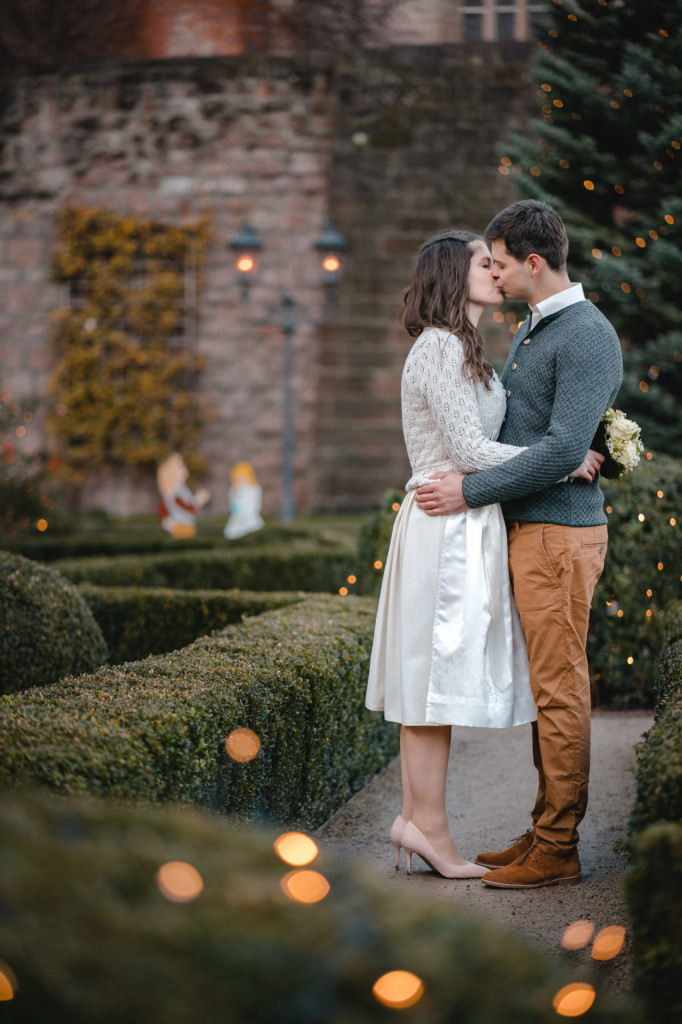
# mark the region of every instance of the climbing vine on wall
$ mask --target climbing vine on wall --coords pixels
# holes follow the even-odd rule
[[[179,449],[192,470],[200,472],[205,468],[196,450],[203,425],[197,397],[197,378],[202,366],[195,349],[196,298],[200,292],[202,255],[211,230],[206,219],[181,228],[102,209],[69,206],[62,211],[58,225],[59,242],[55,260],[55,278],[64,284],[64,307],[55,315],[54,336],[57,360],[51,384],[55,410],[48,425],[58,445],[65,469],[73,484],[82,483],[90,470],[126,469],[149,471],[171,452]]]

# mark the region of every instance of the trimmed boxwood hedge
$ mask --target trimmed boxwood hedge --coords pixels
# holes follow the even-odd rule
[[[658,704],[654,724],[639,747],[637,761],[637,790],[635,803],[631,817],[631,830],[638,833],[649,825],[662,821],[682,822],[682,603],[670,608],[665,635],[666,642],[661,654],[661,672],[658,685]]]
[[[62,676],[91,671],[107,661],[107,648],[101,632],[90,610],[76,588],[55,571],[23,557],[0,551],[0,693],[8,693],[39,685],[52,684]]]
[[[294,540],[289,545],[240,547],[109,558],[89,558],[54,561],[52,566],[74,583],[88,582],[101,586],[171,587],[185,590],[232,589],[282,591],[336,592],[356,563],[357,557],[353,549],[337,542],[318,540]]]
[[[295,540],[317,537],[321,532],[299,524],[287,525],[272,524],[236,540],[225,540],[222,531],[224,523],[216,524],[199,521],[197,534],[190,538],[173,538],[156,523],[152,524],[125,520],[111,525],[86,526],[71,533],[51,535],[49,531],[44,534],[13,540],[0,536],[0,547],[36,560],[45,562],[68,558],[116,556],[126,554],[145,554],[219,548],[238,548],[287,544]]]
[[[289,868],[275,857],[272,834],[230,826],[215,817],[185,808],[121,808],[105,802],[6,794],[0,796],[0,813],[7,835],[0,851],[0,948],[19,985],[14,1001],[2,1003],[2,1019],[9,1024],[157,1024],[226,1024],[372,1024],[391,1020],[395,1013],[377,1001],[371,991],[379,976],[397,969],[414,971],[422,981],[425,995],[399,1017],[416,1024],[553,1024],[558,1018],[551,1004],[556,991],[576,977],[561,964],[502,931],[468,918],[457,905],[442,906],[410,896],[406,882],[389,886],[374,879],[365,864],[343,865],[322,854],[310,865],[328,880],[331,890],[321,902],[305,906],[286,897],[280,883]],[[168,902],[156,887],[156,873],[163,864],[183,860],[199,871],[205,888],[194,901],[183,903]],[[588,1015],[591,1024],[634,1024],[634,1012],[599,993]]]
[[[666,623],[665,646],[661,653],[656,720],[638,749],[636,798],[630,821],[632,864],[625,884],[632,925],[632,954],[635,985],[651,1018],[662,1024],[678,1024],[682,1017],[682,990],[679,985],[682,971],[682,777],[682,603],[670,608]]]
[[[233,814],[318,826],[398,751],[398,728],[364,709],[364,699],[376,604],[370,599],[319,596],[228,628],[174,653],[114,667],[4,699],[0,719],[0,784],[38,784],[60,793],[89,793],[134,800],[182,800],[200,803]],[[263,741],[259,755],[246,766],[228,760],[223,741],[233,728],[242,726],[252,728]]]
[[[626,894],[631,926],[631,953],[635,992],[640,997],[646,1012],[646,1019],[661,1024],[678,1024],[682,1019],[682,904],[682,823],[659,822],[636,835],[633,842],[633,860],[626,882]]]
[[[302,592],[262,593],[237,590],[186,591],[162,588],[97,587],[82,583],[78,589],[94,616],[105,638],[109,651],[109,664],[119,664],[178,649],[213,631],[241,621],[244,616],[255,616],[267,611],[297,603],[305,596]]]

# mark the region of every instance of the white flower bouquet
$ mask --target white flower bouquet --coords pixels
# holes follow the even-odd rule
[[[640,454],[644,449],[640,436],[640,426],[634,421],[628,419],[623,411],[609,408],[602,417],[591,447],[605,456],[605,461],[600,469],[600,475],[608,479],[619,479],[627,472],[635,468],[639,462]]]

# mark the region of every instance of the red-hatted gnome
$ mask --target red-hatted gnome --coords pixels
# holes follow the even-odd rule
[[[176,453],[167,458],[157,469],[157,482],[161,497],[157,514],[163,528],[176,538],[193,537],[196,533],[196,516],[210,499],[210,492],[204,488],[199,489],[195,495],[186,484],[189,472],[181,455]]]

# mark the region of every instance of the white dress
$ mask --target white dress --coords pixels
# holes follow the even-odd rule
[[[498,465],[525,449],[495,442],[505,415],[506,401],[503,386],[495,374],[489,389],[463,375],[462,342],[447,331],[433,328],[421,332],[408,355],[402,377],[403,431],[413,474],[393,529],[378,608],[366,700],[368,709],[383,711],[386,719],[408,725],[449,724],[506,728],[535,720],[536,710],[529,684],[526,646],[509,584],[505,525],[499,503],[449,516],[428,516],[414,503],[415,491],[435,472],[452,470],[467,473]]]

